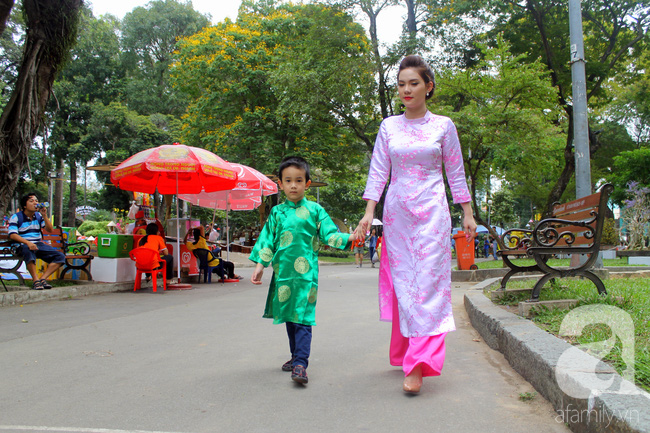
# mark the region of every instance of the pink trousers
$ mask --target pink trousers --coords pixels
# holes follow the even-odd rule
[[[444,341],[446,333],[432,336],[420,337],[405,337],[400,333],[398,303],[394,294],[393,309],[392,330],[390,346],[390,364],[394,366],[402,366],[405,376],[409,375],[416,366],[421,365],[423,377],[440,375],[444,363],[445,355],[445,343]]]

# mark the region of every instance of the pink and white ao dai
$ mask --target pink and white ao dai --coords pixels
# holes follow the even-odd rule
[[[460,144],[455,126],[449,118],[427,112],[423,118],[408,119],[403,115],[386,118],[381,124],[374,148],[366,189],[363,198],[379,201],[390,173],[390,183],[385,200],[383,218],[383,235],[379,284],[380,320],[393,320],[393,299],[398,301],[399,328],[402,335],[409,338],[439,335],[455,330],[451,300],[451,223],[442,170],[444,166],[454,203],[470,202],[470,196],[466,181]]]

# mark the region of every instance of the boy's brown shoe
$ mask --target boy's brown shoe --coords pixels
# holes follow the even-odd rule
[[[291,378],[294,381],[299,383],[304,384],[308,383],[308,378],[305,367],[301,365],[297,365],[293,367]]]

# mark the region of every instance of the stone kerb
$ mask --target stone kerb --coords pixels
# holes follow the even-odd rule
[[[483,293],[483,289],[497,283],[499,279],[491,279],[475,286],[476,290],[465,295],[464,303],[472,324],[490,347],[501,352],[516,371],[534,386],[536,390],[552,404],[557,413],[557,420],[568,425],[575,432],[650,432],[650,395],[624,379],[610,366],[564,341],[540,329],[529,321],[494,305]],[[605,391],[599,391],[604,384],[609,384]]]

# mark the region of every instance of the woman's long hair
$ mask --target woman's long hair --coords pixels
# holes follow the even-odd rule
[[[148,223],[145,230],[146,231],[146,235],[140,240],[139,245],[140,246],[142,246],[146,244],[148,240],[148,236],[151,235],[157,235],[158,233],[158,227],[156,223]]]
[[[200,239],[201,237],[201,233],[200,229],[196,228],[192,229],[193,236],[195,241],[194,240],[193,245],[196,245]]]

